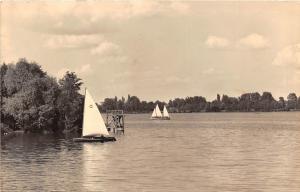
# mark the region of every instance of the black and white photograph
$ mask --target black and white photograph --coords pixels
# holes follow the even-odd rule
[[[300,192],[300,1],[256,1],[146,0],[0,0],[0,83],[1,87],[0,114],[1,147],[0,152],[0,192],[6,192],[136,192]]]

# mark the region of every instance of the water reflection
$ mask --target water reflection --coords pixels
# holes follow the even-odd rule
[[[127,115],[125,136],[117,136],[117,142],[109,143],[73,143],[72,137],[56,136],[25,135],[14,139],[2,146],[1,155],[1,191],[108,191],[112,192],[123,191],[229,191],[237,192],[245,191],[300,192],[300,113],[243,113],[223,114],[174,114],[171,121],[155,122],[149,120],[149,115]]]
[[[83,168],[82,173],[83,180],[82,181],[82,185],[85,191],[104,191],[104,188],[103,183],[104,183],[107,171],[107,164],[109,163],[109,159],[107,157],[108,150],[107,149],[107,145],[100,143],[81,143],[83,152],[82,157]]]

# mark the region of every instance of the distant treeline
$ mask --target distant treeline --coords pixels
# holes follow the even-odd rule
[[[260,111],[264,112],[277,111],[287,111],[300,109],[300,97],[297,98],[296,93],[290,93],[287,97],[287,101],[283,97],[279,97],[279,100],[275,100],[270,92],[263,92],[261,96],[257,91],[253,93],[243,93],[239,98],[234,97],[230,97],[226,95],[222,95],[222,97],[218,94],[216,99],[210,102],[205,99],[205,97],[199,96],[190,97],[182,98],[178,98],[171,100],[167,103],[159,101],[151,102],[142,101],[136,96],[131,96],[129,94],[126,101],[123,96],[120,100],[116,97],[112,98],[107,98],[101,103],[100,108],[103,112],[107,110],[114,110],[118,109],[123,110],[128,113],[147,113],[153,110],[156,104],[158,104],[162,110],[163,105],[167,105],[169,112],[178,113],[203,112],[243,112]]]
[[[82,122],[83,96],[78,93],[82,84],[81,79],[78,78],[75,73],[67,72],[62,79],[57,80],[43,71],[39,65],[33,62],[29,62],[25,59],[21,59],[15,64],[1,64],[1,119],[0,124],[1,130],[1,134],[9,133],[13,130],[23,130],[26,132],[57,132],[77,130],[81,127]]]
[[[1,95],[1,119],[0,123],[1,133],[3,134],[12,130],[23,130],[26,132],[67,132],[80,130],[82,123],[83,102],[84,96],[79,93],[82,83],[81,79],[73,72],[67,72],[62,78],[58,80],[48,75],[41,68],[41,66],[34,62],[29,62],[25,59],[20,59],[16,64],[2,64],[0,73]],[[163,105],[167,105],[169,111],[178,113],[185,112],[209,112],[232,111],[240,111],[244,112],[251,111],[287,111],[300,109],[300,97],[297,98],[296,93],[290,93],[287,97],[286,101],[282,96],[276,101],[270,92],[263,92],[261,96],[258,92],[253,93],[246,93],[237,98],[225,95],[221,96],[217,94],[217,98],[211,102],[207,101],[204,97],[200,96],[181,98],[177,98],[166,103],[159,101],[152,102],[142,101],[136,96],[128,96],[126,100],[123,96],[120,100],[116,97],[112,98],[107,98],[98,106],[101,111],[121,109],[128,113],[148,113],[152,111],[157,103],[162,110]]]

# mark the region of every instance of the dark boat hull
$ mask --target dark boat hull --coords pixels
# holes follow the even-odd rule
[[[151,120],[170,120],[170,117],[151,117]]]
[[[73,138],[73,141],[76,142],[102,142],[100,143],[108,142],[112,142],[116,141],[116,138],[114,137],[82,137],[80,138]]]

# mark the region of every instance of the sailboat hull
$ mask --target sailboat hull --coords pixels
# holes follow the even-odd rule
[[[162,118],[160,117],[152,117],[149,119],[154,120],[160,120]]]
[[[73,141],[76,142],[102,142],[100,143],[108,142],[112,142],[116,141],[116,138],[114,137],[82,137],[80,138],[74,138]]]
[[[149,119],[154,120],[170,120],[170,117],[152,117]]]

